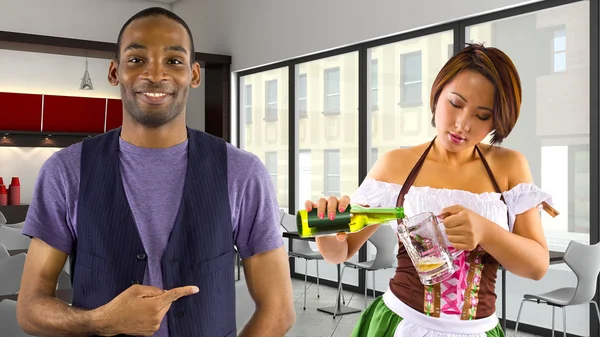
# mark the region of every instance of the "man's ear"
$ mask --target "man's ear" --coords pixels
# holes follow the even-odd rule
[[[194,62],[192,66],[192,78],[190,86],[193,88],[197,88],[200,86],[201,82],[201,70],[200,66],[198,62]]]
[[[109,67],[108,78],[109,83],[113,86],[117,86],[119,83],[117,74],[118,70],[118,63],[114,58],[111,62]]]

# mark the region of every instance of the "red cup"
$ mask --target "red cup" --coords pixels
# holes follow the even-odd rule
[[[8,204],[8,193],[5,185],[1,184],[0,185],[0,206],[7,206]]]
[[[8,193],[8,204],[11,205],[20,205],[20,182],[18,177],[12,177],[11,182]]]

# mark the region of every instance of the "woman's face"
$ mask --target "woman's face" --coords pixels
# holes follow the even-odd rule
[[[493,126],[494,88],[492,83],[482,75],[473,71],[466,70],[461,72],[450,82],[444,87],[437,101],[435,112],[435,121],[438,137],[442,142],[447,150],[454,152],[459,152],[480,143],[492,130]]]

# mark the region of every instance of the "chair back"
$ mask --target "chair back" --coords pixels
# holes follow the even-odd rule
[[[0,225],[3,225],[7,223],[7,220],[1,211],[0,214]]]
[[[279,210],[282,214],[281,222],[281,226],[288,232],[297,232],[296,217],[288,213],[283,210]],[[309,241],[305,240],[293,240],[292,249],[291,247],[291,252],[295,253],[304,254],[314,253],[315,251],[310,247]]]
[[[0,225],[0,242],[4,245],[7,250],[23,250],[28,249],[31,241],[31,239],[25,235],[21,234],[21,230],[16,228],[12,228]]]
[[[5,295],[12,295],[18,293],[24,268],[26,257],[26,253],[22,253],[6,258],[0,259],[0,296]]]
[[[376,269],[383,269],[392,267],[396,261],[396,256],[395,247],[398,241],[395,231],[389,224],[382,224],[370,237],[368,241],[372,243],[377,250],[374,262],[371,268]]]
[[[18,324],[16,312],[17,302],[12,300],[5,300],[0,301],[0,337],[25,337],[30,336],[23,331]]]
[[[0,259],[10,257],[10,255],[7,250],[5,246],[1,243],[0,244]]]
[[[564,259],[565,263],[570,267],[577,277],[577,286],[573,298],[569,301],[568,305],[575,305],[587,303],[592,299],[596,291],[596,284],[598,276],[600,272],[600,243],[589,245],[583,244],[575,241],[571,241],[568,246],[565,252]]]

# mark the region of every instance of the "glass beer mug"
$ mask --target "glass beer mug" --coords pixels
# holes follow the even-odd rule
[[[441,219],[430,212],[418,214],[408,218],[404,218],[398,226],[398,237],[404,245],[409,256],[419,275],[421,282],[425,285],[431,285],[439,283],[449,278],[456,270],[453,260],[464,252],[453,249],[447,239]]]

